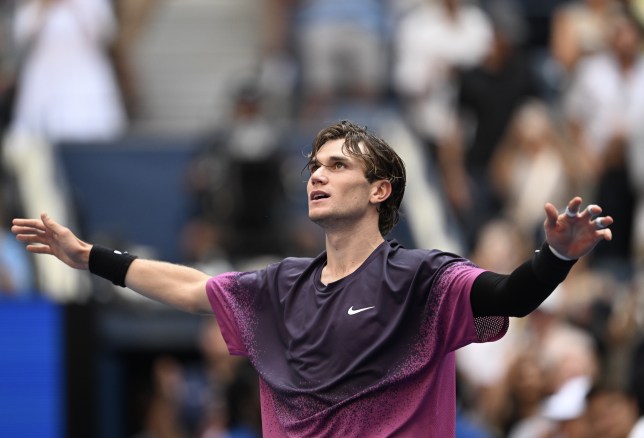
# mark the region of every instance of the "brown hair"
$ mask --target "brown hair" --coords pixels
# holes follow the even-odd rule
[[[399,210],[405,189],[406,181],[406,172],[404,162],[384,140],[375,136],[365,128],[348,121],[342,121],[319,131],[313,142],[311,152],[308,156],[309,164],[314,161],[318,152],[323,145],[332,140],[345,139],[342,150],[345,154],[359,159],[363,164],[366,178],[370,183],[379,180],[386,180],[390,182],[392,187],[392,194],[378,206],[379,218],[378,226],[381,234],[385,237],[399,220],[400,216]],[[364,150],[360,149],[362,143]]]

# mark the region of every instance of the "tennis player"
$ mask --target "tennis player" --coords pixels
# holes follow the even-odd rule
[[[455,350],[471,343],[497,340],[505,334],[511,316],[522,317],[533,311],[563,281],[576,260],[590,252],[600,240],[611,240],[612,217],[601,216],[601,207],[594,205],[581,209],[582,199],[575,196],[561,215],[551,203],[545,204],[545,241],[532,257],[507,276],[485,270],[460,256],[436,250],[409,249],[383,238],[397,222],[406,182],[405,165],[390,146],[364,129],[346,120],[324,129],[315,137],[309,159],[310,177],[307,184],[309,217],[326,232],[326,251],[315,258],[289,258],[254,272],[232,272],[212,277],[191,268],[143,258],[84,242],[44,213],[40,219],[14,219],[12,230],[32,254],[52,254],[73,268],[84,269],[148,297],[190,312],[214,313],[231,354],[248,356],[260,376],[263,437],[386,437],[454,437],[455,421]]]

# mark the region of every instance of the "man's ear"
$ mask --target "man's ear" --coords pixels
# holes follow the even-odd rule
[[[391,195],[392,191],[392,186],[390,181],[386,180],[379,180],[372,183],[372,193],[370,198],[370,202],[374,204],[379,204],[383,202]]]

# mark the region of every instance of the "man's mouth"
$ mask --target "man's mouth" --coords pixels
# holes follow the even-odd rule
[[[322,199],[328,198],[330,195],[322,191],[312,191],[310,195],[310,200],[315,201]]]

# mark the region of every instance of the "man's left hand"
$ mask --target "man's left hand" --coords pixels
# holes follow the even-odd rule
[[[587,254],[602,240],[611,241],[612,233],[608,227],[614,223],[611,216],[600,216],[603,210],[600,206],[592,204],[580,211],[582,201],[581,197],[575,197],[569,202],[565,212],[560,214],[554,205],[550,203],[545,204],[546,219],[544,225],[547,243],[560,255],[570,259],[577,259]]]

